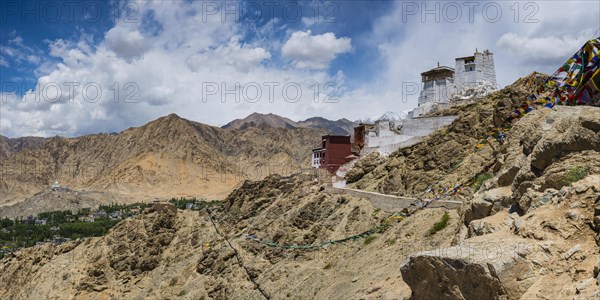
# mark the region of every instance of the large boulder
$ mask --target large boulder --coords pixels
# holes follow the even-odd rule
[[[597,134],[591,130],[581,126],[581,123],[574,123],[563,119],[565,128],[557,126],[541,141],[536,144],[531,154],[531,165],[539,170],[543,170],[549,165],[555,161],[569,153],[578,152],[585,150],[591,150],[600,149],[600,141]]]
[[[403,280],[411,287],[413,300],[428,299],[517,299],[526,292],[539,276],[534,265],[525,256],[539,248],[523,239],[513,238],[492,243],[476,242],[476,238],[469,243],[438,250],[417,253],[402,263],[401,270]]]
[[[347,183],[351,183],[355,182],[359,180],[366,174],[371,172],[380,165],[384,163],[385,158],[381,156],[378,152],[373,152],[363,157],[357,161],[353,168],[349,170],[346,174],[345,178]]]
[[[485,218],[503,207],[508,207],[512,202],[511,198],[512,194],[510,187],[502,187],[476,193],[465,211],[464,218],[465,224],[467,224],[474,220]]]

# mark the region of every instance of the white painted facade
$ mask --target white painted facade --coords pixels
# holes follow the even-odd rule
[[[453,105],[453,101],[463,100],[481,96],[492,91],[497,90],[497,85],[493,53],[485,49],[484,53],[476,51],[473,56],[463,57],[455,59],[455,69],[443,66],[434,68],[421,74],[422,76],[422,88],[418,102],[418,107],[409,113],[410,118],[414,118],[422,116],[436,107],[449,107]]]
[[[320,167],[325,155],[325,149],[320,148],[318,149],[313,149],[311,164],[312,167],[314,168],[318,168]]]
[[[442,117],[434,117],[411,119],[406,119],[394,121],[377,121],[373,129],[368,130],[365,134],[365,145],[359,154],[363,156],[372,152],[378,152],[383,155],[388,155],[400,148],[410,146],[415,144],[422,140],[422,138],[430,134],[440,128],[448,125],[456,119],[456,116],[446,116]]]
[[[493,57],[493,53],[487,50],[482,53],[477,51],[473,56],[468,57],[456,58],[455,63],[455,69],[454,80],[457,90],[466,87],[475,87],[482,84],[489,83],[497,86],[495,69]]]
[[[449,101],[449,97],[454,91],[454,69],[444,66],[438,67],[421,74],[422,76],[422,90],[418,101],[419,107],[428,103],[446,103]]]
[[[365,137],[365,141],[366,147],[381,147],[383,146],[403,142],[411,137],[404,135],[400,134],[401,129],[402,125],[402,121],[394,121],[380,120],[375,123],[375,129],[367,133]]]

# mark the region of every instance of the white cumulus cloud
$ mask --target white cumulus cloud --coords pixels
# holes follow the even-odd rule
[[[329,64],[338,55],[351,51],[351,39],[346,37],[336,38],[335,33],[329,32],[319,35],[312,35],[311,30],[299,31],[294,32],[282,48],[282,53],[284,57],[290,58],[294,61],[294,65],[298,68],[322,69],[327,68]]]
[[[324,34],[314,34],[309,30],[288,29],[285,24],[276,19],[250,33],[243,23],[222,22],[221,17],[203,19],[201,1],[137,1],[141,22],[132,24],[118,22],[97,41],[88,36],[81,36],[78,41],[57,39],[48,42],[48,56],[26,46],[28,39],[16,38],[0,47],[0,65],[15,67],[20,61],[34,63],[40,58],[39,66],[34,72],[40,87],[34,88],[23,98],[0,94],[5,100],[0,107],[0,134],[13,137],[31,135],[49,136],[56,135],[73,136],[90,133],[120,131],[131,126],[138,126],[170,113],[208,124],[219,125],[255,112],[280,114],[297,120],[315,116],[337,119],[344,117],[354,120],[391,111],[402,111],[416,107],[418,92],[408,93],[404,84],[420,84],[422,72],[439,64],[453,66],[454,58],[471,54],[476,50],[490,49],[494,54],[499,85],[506,85],[535,70],[551,73],[597,29],[598,5],[591,2],[550,1],[540,2],[535,24],[516,22],[509,3],[500,2],[504,13],[498,23],[488,22],[482,16],[481,7],[476,11],[474,21],[469,21],[465,13],[458,23],[436,22],[430,16],[425,23],[420,15],[412,15],[403,22],[402,2],[397,1],[387,14],[378,17],[371,27],[345,37],[334,34],[335,26],[323,29]],[[361,82],[344,74],[343,70],[331,70],[332,62],[341,55],[354,50],[359,53],[369,52],[369,61],[357,61],[357,68],[364,68],[365,78]],[[148,12],[154,12],[152,21],[158,29],[149,33],[142,25]],[[205,97],[207,82],[211,89],[212,97]],[[350,87],[345,86],[345,80],[359,82]],[[304,24],[316,30],[320,24]],[[61,86],[60,94],[56,96],[55,85]],[[570,15],[568,19],[560,19],[566,12]],[[94,93],[97,86],[102,94]]]
[[[105,36],[105,41],[107,45],[107,48],[113,51],[120,57],[129,60],[140,58],[144,52],[148,49],[149,43],[139,31],[130,29],[122,26],[117,26],[108,31]]]
[[[3,121],[0,125],[0,134],[13,137],[30,135],[49,136],[57,135],[72,136],[91,133],[120,131],[131,126],[138,126],[170,113],[176,113],[183,117],[209,124],[218,125],[254,112],[271,112],[282,115],[309,117],[312,113],[335,109],[337,105],[315,101],[315,82],[319,84],[321,100],[327,92],[322,85],[333,81],[343,87],[343,75],[329,76],[325,70],[300,70],[271,63],[271,40],[245,39],[243,28],[234,22],[223,22],[219,19],[202,20],[202,2],[183,2],[145,1],[139,3],[141,17],[149,10],[159,12],[153,16],[162,29],[151,36],[145,35],[140,23],[132,24],[118,23],[104,35],[104,39],[93,45],[84,37],[77,41],[59,39],[48,42],[48,51],[56,62],[52,65],[44,64],[39,74],[37,87],[18,100],[12,96],[0,109]],[[208,96],[204,88],[209,83],[213,92]]]
[[[497,42],[498,47],[505,49],[511,54],[520,57],[524,60],[537,63],[545,63],[549,62],[559,63],[579,49],[588,39],[590,35],[564,36],[560,37],[551,35],[539,37],[532,37],[509,32],[501,36]]]
[[[247,73],[252,69],[260,65],[263,61],[271,58],[270,52],[261,47],[256,47],[240,44],[238,36],[234,36],[229,42],[229,43],[221,45],[214,49],[201,52],[190,56],[187,60],[188,65],[192,71],[196,72],[202,69],[210,66],[214,69],[224,67],[222,65],[233,66],[237,71]]]

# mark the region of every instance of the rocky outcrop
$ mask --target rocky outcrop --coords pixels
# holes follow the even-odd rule
[[[463,215],[463,231],[455,241],[456,246],[412,255],[401,267],[403,279],[412,289],[414,299],[526,299],[535,298],[546,299],[579,297],[584,298],[597,297],[600,293],[596,280],[599,272],[597,254],[599,242],[600,222],[600,174],[591,174],[569,185],[565,185],[559,190],[548,188],[542,191],[528,190],[509,209],[500,204],[510,198],[506,192],[510,187],[494,188],[491,183],[489,189],[476,193],[471,201],[471,205]],[[512,209],[522,202],[528,203],[528,210],[517,212]],[[553,169],[570,161],[570,155],[552,164]],[[588,166],[596,166],[597,161],[588,161]]]
[[[487,177],[475,177],[478,186],[465,195],[465,204],[460,227],[453,243],[453,247],[415,254],[405,261],[401,268],[403,279],[411,288],[413,299],[524,299],[587,298],[600,296],[597,250],[600,239],[600,152],[600,110],[595,107],[570,107],[558,106],[553,109],[539,108],[513,123],[504,143],[491,142],[490,166],[485,170]],[[497,127],[510,111],[512,94],[497,102],[493,122]],[[451,171],[446,177],[454,176]]]
[[[469,224],[472,221],[486,217],[493,213],[510,206],[512,203],[512,192],[510,188],[502,187],[480,192],[475,194],[464,212],[464,220],[465,224]]]
[[[502,187],[510,187],[513,192],[513,203],[518,204],[521,209],[527,211],[534,204],[530,201],[535,198],[542,197],[547,189],[559,190],[570,183],[565,181],[566,173],[575,168],[584,168],[589,173],[600,173],[600,165],[594,164],[600,157],[597,151],[600,147],[600,131],[591,130],[600,126],[600,119],[597,115],[597,108],[581,107],[557,107],[553,110],[542,109],[531,112],[526,118],[517,122],[509,135],[508,144],[504,150],[498,163],[500,167],[496,177],[492,181],[496,185]]]
[[[377,152],[373,152],[358,160],[356,163],[346,174],[345,177],[347,183],[352,183],[357,181],[361,179],[364,175],[369,173],[373,171],[379,165],[384,162],[384,158]]]
[[[566,179],[568,173],[578,169],[588,174],[600,173],[600,153],[596,150],[600,149],[600,132],[591,130],[600,127],[600,119],[596,108],[584,107],[557,107],[553,109],[540,109],[532,112],[516,123],[508,135],[508,142],[500,147],[493,169],[496,173],[494,177],[486,182],[469,200],[464,215],[464,221],[466,225],[472,221],[486,217],[502,209],[511,208],[522,213],[548,203],[559,194],[560,189],[571,184]]]
[[[537,278],[534,265],[522,257],[527,255],[537,247],[522,239],[515,239],[493,242],[482,240],[473,239],[470,243],[439,250],[419,253],[412,256],[401,265],[401,271],[404,281],[411,287],[413,300],[423,299],[518,299],[533,283]]]

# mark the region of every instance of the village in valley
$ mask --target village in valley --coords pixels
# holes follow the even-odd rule
[[[113,205],[102,205],[96,208],[85,208],[74,212],[68,211],[55,211],[39,213],[36,216],[30,215],[24,218],[11,219],[7,218],[0,219],[0,257],[2,257],[7,253],[13,252],[23,247],[28,247],[48,243],[60,244],[69,241],[82,238],[104,235],[111,228],[123,219],[140,215],[148,205],[143,203],[127,205],[111,204]],[[62,192],[61,190],[55,190],[56,194]]]
[[[141,215],[151,204],[147,203],[119,204],[114,203],[109,205],[101,205],[97,207],[85,208],[75,211],[57,211],[45,212],[15,219],[5,218],[0,219],[0,257],[24,247],[29,247],[46,243],[60,244],[69,241],[78,239],[104,235],[111,228],[124,219]],[[222,205],[222,201],[209,201],[193,198],[172,198],[168,202],[178,209],[198,211],[206,207],[213,207]],[[56,180],[49,188],[52,193],[62,193],[73,192],[70,188],[62,185]]]

